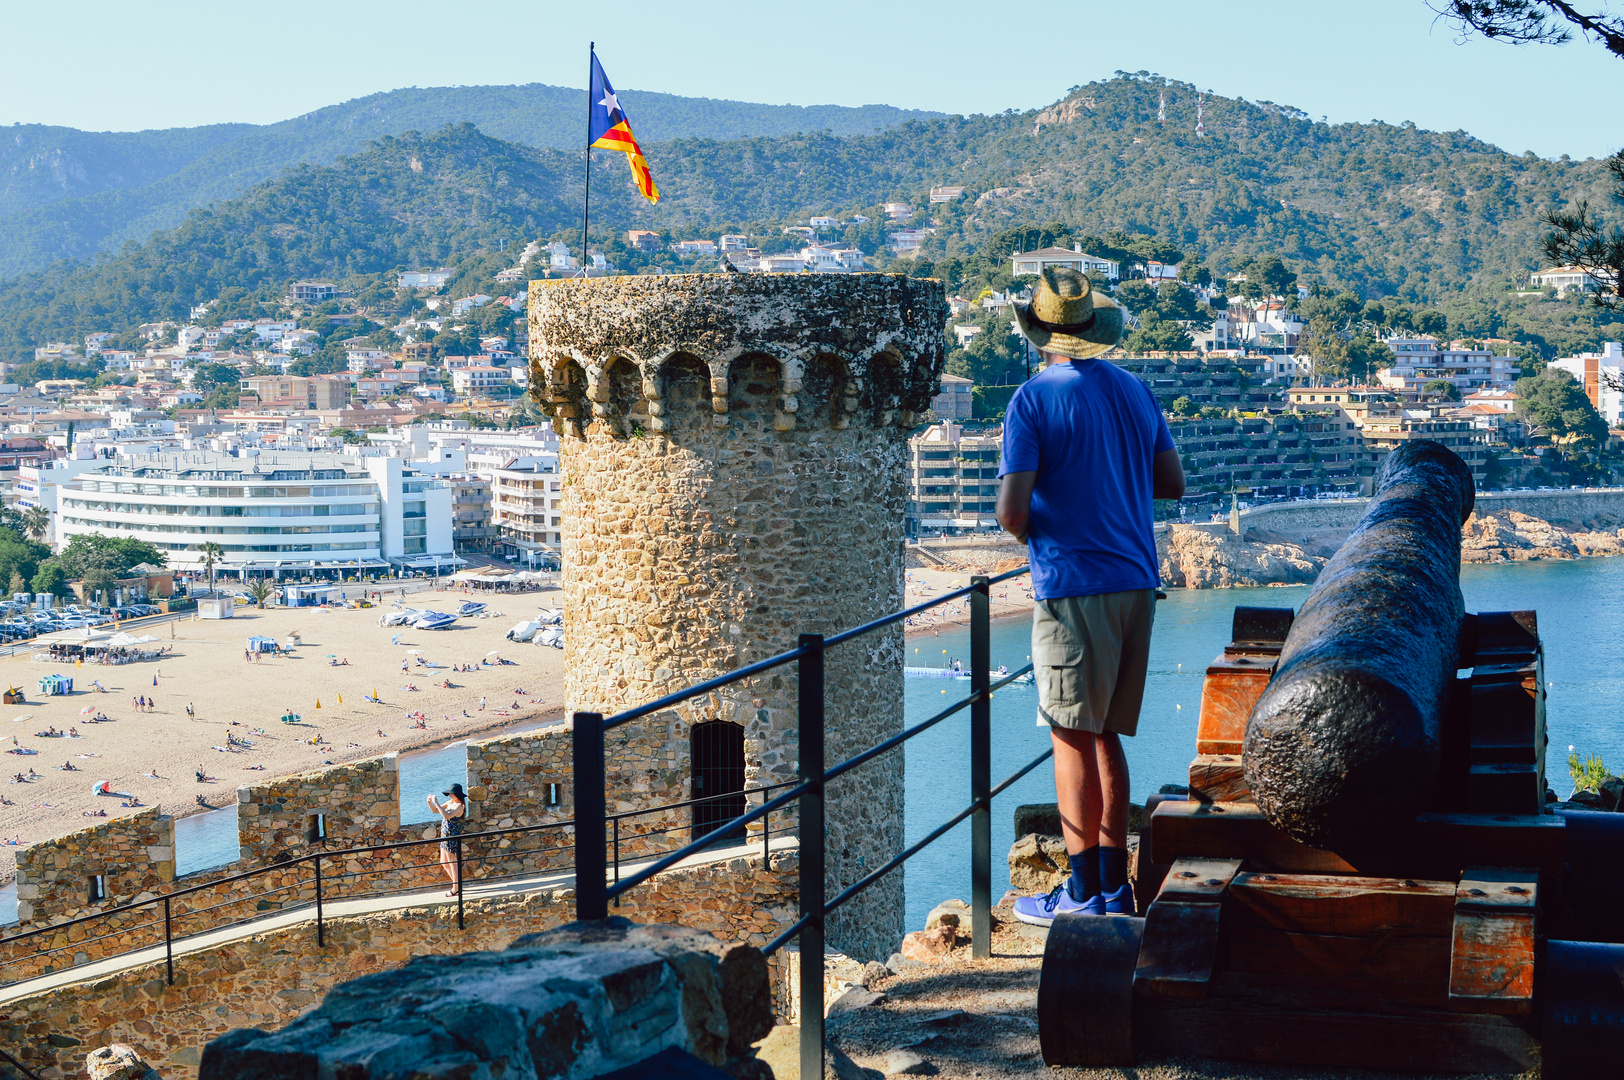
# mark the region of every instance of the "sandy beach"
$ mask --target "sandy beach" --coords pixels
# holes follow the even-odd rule
[[[913,568],[906,569],[906,606],[910,607],[969,585],[972,577],[969,572]],[[1030,577],[1023,575],[992,587],[990,609],[991,618],[1009,617],[1029,613],[1033,602]],[[968,598],[961,598],[910,618],[906,625],[906,637],[911,638],[927,635],[944,626],[968,624],[969,618]]]
[[[500,617],[460,619],[449,631],[426,631],[378,626],[391,603],[369,609],[237,607],[234,619],[217,621],[186,619],[148,629],[169,652],[160,660],[112,666],[35,662],[28,652],[0,660],[0,679],[27,692],[27,704],[0,708],[0,749],[29,748],[37,754],[0,756],[0,841],[39,842],[91,824],[86,812],[129,813],[121,798],[91,794],[93,783],[110,780],[113,790],[180,816],[203,811],[198,795],[212,807],[230,805],[240,784],[393,751],[407,751],[563,714],[563,651],[504,640],[508,628],[562,599],[557,590],[490,598]],[[906,596],[910,606],[970,583],[964,572],[909,569]],[[1024,576],[994,587],[991,612],[994,618],[1022,615],[1031,609],[1030,583]],[[968,602],[959,600],[908,620],[910,639],[968,621]],[[424,591],[407,597],[409,606],[453,612],[467,593]],[[270,637],[287,647],[296,632],[301,643],[286,654],[263,654],[252,664],[244,656],[248,636]],[[36,687],[41,677],[54,672],[74,678],[74,693],[43,698]],[[0,884],[13,877],[15,847],[0,842]],[[513,664],[483,664],[491,652]],[[40,737],[52,728],[78,737]],[[33,770],[37,778],[18,783],[13,776]],[[298,724],[279,721],[287,713],[299,714]],[[139,696],[156,703],[138,710]],[[195,780],[200,768],[211,781]]]
[[[92,784],[107,779],[114,789],[178,815],[201,811],[197,795],[215,807],[232,804],[240,784],[393,751],[402,751],[536,720],[562,711],[564,655],[559,649],[506,641],[505,632],[543,607],[560,603],[556,589],[523,594],[483,597],[501,617],[465,618],[441,632],[378,626],[391,604],[366,609],[238,607],[232,620],[176,622],[146,630],[172,650],[160,660],[112,666],[33,662],[28,653],[0,660],[0,679],[27,692],[27,704],[0,708],[0,749],[30,748],[36,755],[0,755],[0,840],[34,843],[92,824],[85,812],[128,813],[120,798],[93,795]],[[248,636],[272,637],[286,647],[295,631],[302,642],[288,654],[263,654],[256,664],[244,661]],[[467,593],[418,592],[406,599],[409,606],[454,612]],[[74,678],[74,693],[43,698],[36,684],[53,671]],[[0,883],[13,877],[15,847],[0,843]],[[52,727],[79,737],[38,737]],[[142,695],[156,703],[139,711],[134,700]],[[13,778],[32,769],[38,778],[20,783]],[[492,652],[512,664],[483,664]],[[283,724],[280,716],[298,713],[299,723]],[[199,768],[213,781],[195,780]],[[101,712],[110,722],[89,722]]]

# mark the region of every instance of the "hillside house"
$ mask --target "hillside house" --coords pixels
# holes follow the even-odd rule
[[[1012,273],[1017,276],[1039,276],[1048,267],[1062,267],[1085,273],[1096,279],[1114,282],[1120,280],[1120,263],[1083,252],[1078,244],[1071,249],[1051,247],[1016,253],[1012,256]]]
[[[663,242],[658,232],[650,230],[627,230],[627,242],[637,251],[652,252],[660,250],[663,246]]]
[[[455,273],[455,269],[442,267],[437,269],[404,271],[400,273],[397,279],[397,288],[431,288],[436,289],[444,287]]]

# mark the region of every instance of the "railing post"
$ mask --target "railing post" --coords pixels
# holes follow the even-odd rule
[[[576,712],[573,719],[574,859],[576,882],[576,917],[579,922],[605,919],[608,915],[605,876],[604,827],[606,814],[603,715],[595,712]]]
[[[823,774],[825,767],[825,657],[823,635],[801,634],[798,647],[808,651],[798,660],[798,768],[800,781],[811,785],[799,798],[799,836],[800,846],[799,905],[801,916],[808,920],[797,936],[800,959],[800,1077],[821,1078],[824,1074],[823,964],[824,960],[825,838]]]
[[[455,846],[455,859],[457,872],[456,889],[457,917],[459,930],[465,929],[464,914],[464,865],[462,857],[463,842],[459,839]]]
[[[321,856],[318,852],[314,858],[316,920],[318,935],[318,947],[325,947],[323,913],[323,894],[321,870],[320,864]]]
[[[167,894],[164,899],[165,940],[166,954],[167,983],[172,986],[174,982],[174,977],[172,941],[171,903],[170,898]]]
[[[613,858],[613,882],[618,885],[620,878],[620,822],[622,818],[618,815],[613,818],[613,842],[612,846]],[[620,905],[620,898],[618,894],[614,901],[617,909]]]
[[[970,595],[971,665],[971,689],[975,699],[970,706],[970,781],[972,802],[976,807],[971,816],[972,861],[971,920],[972,956],[976,959],[990,958],[991,861],[990,662],[990,585],[987,575],[972,576],[973,591]]]

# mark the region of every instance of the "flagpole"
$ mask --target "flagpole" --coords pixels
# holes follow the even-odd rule
[[[590,42],[589,47],[589,68],[587,84],[588,126],[587,133],[589,141],[586,150],[583,213],[581,271],[585,275],[588,262],[587,241],[590,201],[591,122],[592,108],[591,94],[592,90],[592,62],[595,58],[595,42]]]

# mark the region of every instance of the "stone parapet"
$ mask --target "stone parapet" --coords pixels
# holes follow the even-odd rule
[[[130,815],[117,817],[20,850],[16,858],[18,920],[21,925],[70,919],[149,897],[174,881],[175,871],[173,818],[153,806]]]
[[[374,758],[287,776],[237,788],[240,859],[252,867],[297,857],[328,845],[348,847],[400,831],[400,799],[397,754],[391,753]]]
[[[466,900],[466,930],[459,930],[453,903],[325,919],[325,947],[318,946],[312,923],[234,939],[176,957],[176,985],[166,985],[163,962],[134,967],[109,977],[59,985],[21,997],[0,990],[0,1042],[37,1073],[76,1077],[90,1049],[113,1041],[130,1044],[168,1080],[194,1078],[204,1043],[237,1027],[279,1028],[299,1018],[340,982],[402,966],[414,957],[504,949],[523,935],[563,925],[574,918],[573,889]],[[626,896],[614,913],[640,922],[675,921],[734,943],[762,946],[795,920],[798,881],[796,852],[791,850],[674,870]]]

